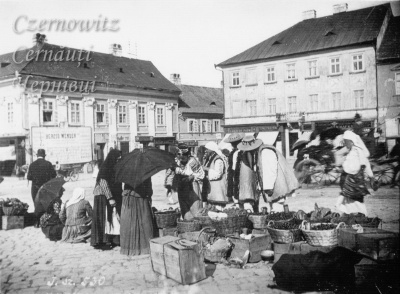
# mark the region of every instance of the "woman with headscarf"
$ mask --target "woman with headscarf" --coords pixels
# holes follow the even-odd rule
[[[72,198],[64,203],[61,208],[60,219],[65,225],[62,236],[62,242],[73,243],[77,243],[84,242],[91,237],[92,212],[92,208],[89,202],[85,198],[85,190],[82,188],[75,188],[73,192]]]
[[[117,212],[120,216],[122,203],[122,184],[115,182],[115,167],[121,155],[120,151],[116,149],[111,149],[99,170],[94,191],[93,190],[94,196],[93,217],[91,232],[91,246],[100,248],[107,244],[107,246],[120,245],[119,235],[109,235],[105,233],[106,222],[112,223],[112,213],[113,207],[116,207]]]
[[[343,136],[344,143],[349,151],[342,165],[344,173],[341,179],[341,193],[336,204],[337,209],[347,214],[354,213],[362,213],[367,216],[367,210],[364,201],[364,196],[370,194],[366,187],[364,175],[364,171],[366,171],[369,177],[373,177],[372,171],[366,168],[369,164],[368,158],[369,152],[358,135],[351,131],[346,131]]]
[[[123,200],[122,204],[121,223],[121,248],[120,253],[126,255],[133,255],[150,254],[150,239],[154,237],[153,226],[153,216],[151,208],[151,197],[153,193],[151,178],[147,178],[142,184],[134,188],[127,184],[125,184],[122,196]]]
[[[196,158],[192,156],[186,144],[178,144],[179,151],[177,159],[178,167],[175,168],[175,173],[178,177],[178,199],[183,219],[192,219],[195,215],[202,207],[202,200],[201,196],[202,192],[202,187],[204,176],[204,171]]]
[[[59,217],[60,209],[62,203],[61,199],[58,197],[51,201],[45,213],[40,217],[39,226],[42,230],[46,237],[53,241],[59,241],[62,237],[63,228],[64,226]]]
[[[229,201],[227,194],[227,160],[215,142],[208,142],[205,146],[206,150],[205,159],[203,169],[207,174],[203,181],[207,181],[209,185],[209,191],[204,191],[208,193],[207,202],[211,205],[216,205],[220,209],[226,205]],[[204,190],[204,184],[203,187]]]

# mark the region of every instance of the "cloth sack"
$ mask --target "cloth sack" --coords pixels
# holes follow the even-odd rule
[[[105,230],[105,233],[111,235],[120,235],[120,217],[117,212],[116,209],[116,207],[113,207],[112,218],[112,223],[106,221]],[[106,219],[107,221],[107,209],[106,211]]]

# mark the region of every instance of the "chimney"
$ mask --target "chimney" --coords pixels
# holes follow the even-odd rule
[[[180,74],[174,73],[170,75],[170,81],[176,85],[181,85],[181,83]]]
[[[316,10],[309,10],[305,11],[302,13],[303,19],[303,20],[312,19],[316,18]]]
[[[110,47],[110,54],[115,55],[113,56],[118,56],[118,57],[122,56],[122,46],[119,44],[111,44]]]
[[[36,33],[33,38],[33,41],[34,45],[42,46],[47,40],[46,37],[46,35],[38,33]]]
[[[341,3],[343,4],[339,4],[333,5],[333,14],[341,13],[342,12],[346,12],[348,8],[348,4],[346,3]]]

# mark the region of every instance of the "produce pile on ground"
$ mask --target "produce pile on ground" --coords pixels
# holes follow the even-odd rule
[[[267,221],[273,220],[274,221],[279,221],[292,219],[294,216],[295,212],[275,212],[277,213],[272,213],[267,216]]]
[[[246,215],[247,213],[247,211],[239,208],[233,207],[225,209],[222,211],[227,214],[230,217],[238,216],[242,215]]]
[[[360,224],[361,226],[378,227],[380,223],[382,220],[381,219],[377,217],[373,218],[369,218],[365,216],[365,215],[361,213],[356,213],[358,214],[345,214],[342,216],[338,216],[334,218],[332,218],[331,222],[334,223],[338,223],[343,222],[348,225]]]
[[[299,229],[300,222],[298,221],[300,220],[293,219],[287,222],[271,222],[269,225],[269,227],[274,229],[281,230],[290,230],[290,231]]]

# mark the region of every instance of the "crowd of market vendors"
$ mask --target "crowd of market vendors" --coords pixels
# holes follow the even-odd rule
[[[62,201],[63,188],[56,192],[59,194],[44,207],[40,207],[35,200],[45,189],[46,183],[56,177],[56,172],[50,162],[45,160],[46,152],[42,148],[37,151],[37,160],[30,165],[26,179],[32,182],[31,191],[37,219],[36,227],[40,227],[45,235],[51,240],[71,243],[88,242],[95,248],[102,249],[119,246],[121,254],[130,255],[148,254],[150,249],[149,242],[155,235],[154,210],[151,199],[153,193],[151,176],[161,170],[166,169],[165,187],[168,195],[173,200],[172,194],[177,196],[182,220],[192,220],[202,208],[208,206],[221,211],[225,208],[234,206],[255,212],[259,211],[260,196],[268,204],[268,211],[282,211],[287,197],[291,197],[300,186],[293,169],[279,151],[273,146],[264,144],[262,140],[252,135],[234,133],[225,139],[227,149],[221,149],[215,142],[209,142],[194,155],[185,143],[179,143],[172,153],[148,146],[143,150],[137,149],[121,158],[121,152],[115,148],[111,150],[99,168],[95,182],[93,207],[85,198],[85,190],[77,187],[68,201]],[[374,181],[369,159],[369,152],[359,135],[350,130],[344,132],[342,154],[344,159],[341,163],[343,170],[340,180],[341,191],[336,203],[336,209],[344,214],[357,213],[368,214],[363,197],[368,194],[366,177]],[[145,155],[149,156],[155,150],[161,153],[152,156],[164,164],[146,169],[149,158],[143,159]],[[399,157],[399,140],[390,155]],[[135,154],[135,164],[130,164],[124,157]],[[123,180],[128,177],[134,177],[135,181]]]

